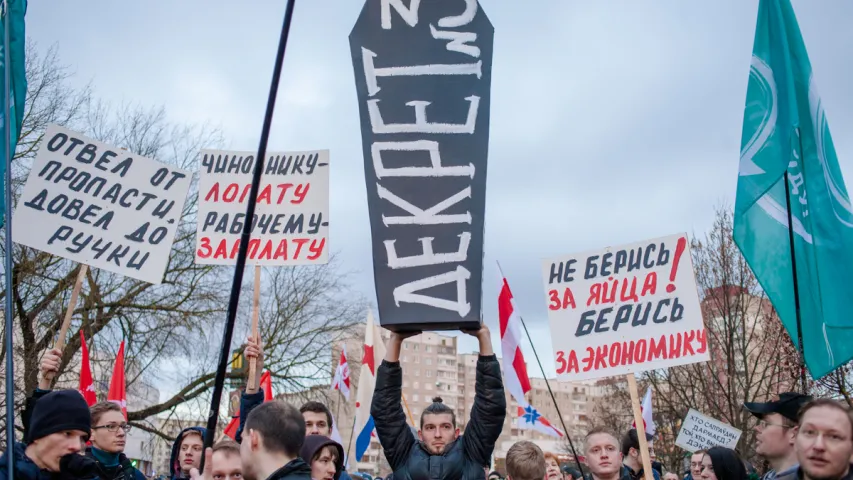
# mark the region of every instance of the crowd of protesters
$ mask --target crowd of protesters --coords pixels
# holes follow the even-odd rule
[[[422,412],[416,436],[409,427],[401,403],[403,373],[399,361],[401,345],[411,334],[391,333],[383,362],[377,369],[377,381],[371,406],[376,432],[392,472],[385,480],[636,480],[646,479],[637,431],[633,429],[620,434],[598,426],[587,431],[582,446],[584,472],[561,462],[559,457],[529,441],[517,441],[506,453],[505,475],[491,469],[492,455],[503,425],[507,408],[500,366],[491,346],[491,334],[486,326],[472,333],[480,342],[475,398],[466,430],[462,435],[454,410],[437,398]],[[331,438],[334,420],[326,404],[311,401],[298,408],[281,401],[264,402],[264,393],[258,384],[247,385],[240,403],[240,425],[234,440],[226,437],[204,450],[205,429],[196,425],[180,432],[171,448],[170,480],[374,480],[369,475],[346,471],[344,448]],[[60,352],[51,349],[42,357],[40,387],[28,398],[22,416],[24,439],[7,450],[0,459],[0,480],[58,480],[63,479],[142,480],[146,478],[123,454],[130,427],[120,406],[106,401],[89,406],[77,390],[50,390],[50,380],[58,369]],[[853,480],[849,465],[853,459],[853,414],[846,404],[789,392],[765,403],[747,403],[743,407],[758,418],[754,448],[770,467],[761,480]],[[745,480],[757,478],[754,468],[732,450],[721,446],[691,453],[688,472],[666,471],[654,461],[651,476],[655,480]],[[245,351],[246,358],[263,366],[263,350],[258,342],[249,338]],[[15,472],[7,471],[6,455],[14,455]]]

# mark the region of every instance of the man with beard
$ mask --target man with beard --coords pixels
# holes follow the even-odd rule
[[[793,480],[799,468],[796,452],[794,446],[797,433],[796,428],[800,408],[812,399],[809,396],[793,392],[786,392],[779,395],[777,399],[763,403],[745,403],[744,407],[760,420],[755,428],[756,436],[756,453],[766,459],[771,468],[764,476],[762,480]]]
[[[850,460],[853,455],[853,417],[849,408],[836,401],[825,399],[819,399],[808,403],[801,409],[795,447],[800,467],[796,477],[805,480],[852,480]]]
[[[401,347],[404,340],[421,332],[392,333],[387,346],[386,356],[377,370],[377,379],[371,406],[371,414],[386,457],[393,471],[394,480],[409,480],[415,478],[431,478],[435,480],[485,479],[495,444],[501,432],[506,413],[506,402],[499,363],[492,350],[490,332],[483,324],[477,331],[465,332],[477,338],[480,348],[475,385],[475,398],[465,433],[461,437],[453,408],[448,407],[438,396],[422,413],[418,435],[419,439],[414,438],[407,424],[401,401],[403,374],[399,361]]]

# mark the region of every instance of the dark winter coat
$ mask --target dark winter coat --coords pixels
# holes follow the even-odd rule
[[[179,459],[180,449],[185,433],[189,431],[196,431],[200,433],[203,439],[206,434],[206,429],[202,427],[190,427],[182,430],[176,438],[176,440],[173,444],[171,452],[169,465],[170,469],[170,478],[173,480],[179,480],[189,477],[184,477],[180,468]]]
[[[10,475],[7,468],[7,456],[9,452],[4,452],[0,459],[0,480],[91,480],[95,478],[94,462],[82,455],[76,454],[66,455],[60,464],[62,472],[56,473],[42,470],[25,454],[26,446],[22,443],[15,443],[12,453],[14,457],[14,475]]]
[[[502,430],[507,408],[500,367],[496,355],[480,356],[478,360],[475,387],[475,398],[471,411],[471,416],[464,433],[446,447],[442,455],[431,455],[424,444],[412,436],[401,402],[402,386],[402,370],[399,362],[382,362],[377,371],[377,380],[371,407],[371,412],[379,439],[396,480],[485,480],[485,469],[490,463],[495,444]]]
[[[273,473],[265,480],[311,480],[311,467],[299,457]]]
[[[122,453],[117,454],[117,465],[112,466],[108,466],[100,461],[93,451],[94,447],[88,447],[86,453],[87,456],[95,461],[97,466],[98,480],[146,480],[146,478],[142,473],[132,465],[130,460]]]
[[[242,393],[240,403],[240,420],[238,429],[235,435],[235,441],[240,443],[242,438],[242,434],[245,424],[245,422],[250,412],[256,407],[264,402],[264,391],[261,387],[259,391],[253,394]],[[338,480],[352,480],[343,466],[339,473]]]

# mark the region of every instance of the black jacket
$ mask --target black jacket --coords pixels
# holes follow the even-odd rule
[[[11,450],[4,452],[0,458],[0,480],[94,480],[96,476],[95,462],[87,457],[75,453],[66,455],[60,461],[60,472],[56,473],[40,469],[26,454],[26,445],[16,442]],[[14,455],[15,462],[13,475],[7,471],[7,457],[10,454]]]
[[[383,361],[377,372],[377,380],[371,407],[371,414],[387,460],[392,468],[394,480],[472,480],[485,479],[484,467],[490,465],[495,444],[501,433],[507,409],[499,362],[495,355],[478,357],[474,403],[471,409],[471,416],[464,434],[447,446],[442,455],[431,455],[423,444],[412,435],[401,403],[402,383],[402,370],[399,363]]]
[[[118,464],[114,466],[108,466],[100,462],[93,451],[94,446],[86,449],[86,456],[94,460],[97,468],[97,472],[98,480],[146,480],[146,477],[139,470],[132,466],[131,461],[122,453],[118,453]]]
[[[269,476],[267,480],[311,480],[311,467],[299,457],[284,466]]]

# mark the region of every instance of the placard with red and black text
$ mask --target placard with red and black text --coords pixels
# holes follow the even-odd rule
[[[543,277],[558,379],[572,381],[607,377],[709,360],[707,339],[698,298],[687,236],[682,234],[546,260],[543,265]]]
[[[278,152],[268,153],[263,169],[247,256],[247,264],[273,266],[323,264],[328,262],[329,190],[329,150]],[[246,203],[249,197],[256,153],[233,151],[203,150],[200,154],[201,160],[199,188],[196,264],[235,265],[242,230],[245,222]]]

